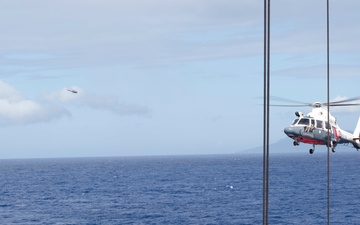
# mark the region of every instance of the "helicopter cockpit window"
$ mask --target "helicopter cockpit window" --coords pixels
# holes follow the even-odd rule
[[[294,125],[297,123],[299,119],[295,119],[293,123],[291,124]]]
[[[298,123],[298,125],[309,125],[309,119],[305,118],[304,118],[300,119],[300,121]]]
[[[316,120],[316,128],[323,128],[323,121],[319,120]]]

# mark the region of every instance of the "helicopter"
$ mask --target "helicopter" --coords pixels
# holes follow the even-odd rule
[[[75,94],[79,93],[78,92],[77,90],[73,89],[68,89],[66,90]]]
[[[309,150],[310,155],[314,153],[316,145],[325,145],[332,148],[330,149],[335,153],[337,144],[352,144],[359,152],[360,146],[360,116],[355,129],[352,134],[340,128],[335,117],[331,115],[326,106],[352,106],[359,105],[359,103],[347,103],[360,99],[360,97],[350,99],[325,103],[318,102],[312,103],[304,103],[293,101],[291,102],[302,103],[295,105],[272,105],[275,106],[311,106],[313,110],[306,115],[298,111],[295,112],[296,118],[290,126],[284,128],[284,133],[289,137],[294,140],[293,145],[298,147],[301,143],[312,144],[313,147]],[[288,101],[290,100],[282,99]]]

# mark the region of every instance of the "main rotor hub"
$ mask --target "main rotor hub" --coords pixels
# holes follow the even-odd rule
[[[322,107],[322,103],[318,102],[316,102],[311,105],[315,108],[321,108]]]

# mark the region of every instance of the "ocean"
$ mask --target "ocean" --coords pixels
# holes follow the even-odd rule
[[[39,159],[24,159],[0,160],[0,224],[262,224],[262,155],[204,155],[200,156],[124,157],[92,158]],[[306,152],[287,154],[270,154],[269,224],[327,224],[327,154],[317,151],[313,156]],[[331,224],[360,224],[360,153],[355,151],[350,153],[337,152],[331,155],[330,218]]]

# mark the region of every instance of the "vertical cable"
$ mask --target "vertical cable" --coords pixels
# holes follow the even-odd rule
[[[267,28],[268,26],[267,33],[267,86],[266,103],[267,112],[266,117],[267,115],[266,122],[266,128],[267,132],[266,141],[266,148],[267,146],[266,153],[266,169],[267,175],[266,173],[267,183],[266,181],[267,187],[266,186],[267,196],[267,217],[266,224],[269,224],[268,218],[269,210],[268,208],[269,194],[269,147],[270,117],[270,0],[267,0],[268,3],[267,8]]]
[[[267,47],[267,0],[264,0],[264,71],[263,92],[263,217],[262,222],[263,220],[263,225],[267,224],[267,218],[268,214],[267,209],[268,209],[267,202],[268,197],[267,194],[267,175],[266,168],[267,164],[266,163],[267,150],[266,143],[266,97],[267,91],[266,87],[267,81],[267,75],[266,77],[267,72],[266,68],[267,66],[267,53],[266,55]]]
[[[330,107],[329,103],[330,99],[330,84],[329,80],[330,76],[329,70],[330,72],[329,63],[330,65],[329,48],[329,0],[327,0],[327,98],[328,124],[330,124]],[[331,125],[329,129],[328,127],[328,134],[327,163],[327,224],[330,225],[330,147],[331,139],[330,137]]]
[[[270,97],[270,53],[270,0],[264,0],[264,127],[263,132],[264,130],[263,137],[263,223],[264,225],[269,223],[268,218],[269,187],[269,119],[270,103],[269,105]]]

